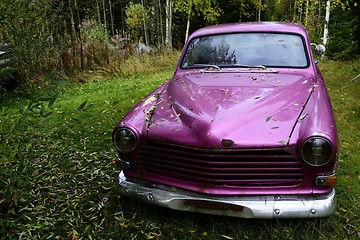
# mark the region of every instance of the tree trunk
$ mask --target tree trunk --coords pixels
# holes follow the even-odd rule
[[[292,11],[291,8],[292,10],[291,4],[292,6],[292,1],[290,0],[288,0],[288,20],[292,19],[292,15],[291,17],[292,13],[291,15]]]
[[[103,0],[103,13],[104,21],[105,29],[107,27],[106,16],[106,15],[105,0]]]
[[[125,28],[124,17],[122,4],[121,2],[123,1],[119,1],[120,8],[121,24],[122,29],[121,34],[122,32],[123,37],[126,37],[124,36],[125,34]]]
[[[160,26],[159,26],[161,38],[161,45],[162,47],[164,43],[164,39],[163,24],[162,13],[162,9],[161,0],[158,1],[159,5],[159,14]]]
[[[189,35],[190,22],[191,16],[192,4],[190,4],[188,12],[187,21],[186,29],[185,42],[185,44],[187,40]]]
[[[261,10],[262,0],[259,0],[258,16],[258,17],[257,21],[261,21]]]
[[[98,0],[96,0],[97,13],[98,21],[99,25],[101,22],[101,17],[99,4]]]
[[[329,22],[330,16],[330,0],[327,0],[326,4],[326,8],[325,21],[324,27],[323,44],[325,45],[327,44],[329,36],[328,29]]]
[[[83,42],[81,34],[81,30],[80,26],[81,22],[80,18],[79,9],[77,2],[77,0],[74,0],[75,6],[77,13],[78,23],[79,33],[78,31],[78,36],[80,43],[80,62],[81,70],[84,70],[84,61],[83,46]]]
[[[114,26],[114,22],[112,10],[112,5],[111,0],[109,0],[109,4],[110,16],[111,25],[112,35],[113,36],[115,35]]]
[[[303,10],[303,0],[301,0],[301,4],[299,8],[299,22],[302,22]]]
[[[72,0],[68,0],[69,4],[70,11],[71,17],[71,24],[72,34],[75,34],[76,33],[75,24],[73,12],[71,1]]]
[[[171,4],[172,4],[171,0],[166,0],[166,30],[165,43],[169,51],[172,51],[172,29],[171,31],[172,25],[172,9]]]
[[[305,12],[305,16],[304,25],[307,26],[308,24],[308,20],[309,6],[309,0],[306,0],[306,4],[305,8],[306,8]]]
[[[144,29],[145,43],[146,46],[149,46],[149,42],[147,28],[145,16],[145,12],[143,12],[143,25]],[[144,9],[145,9],[144,2],[144,0],[141,0],[141,3]]]

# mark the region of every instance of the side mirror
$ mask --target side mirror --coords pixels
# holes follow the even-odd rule
[[[311,46],[315,46],[315,49],[314,50],[315,54],[320,56],[324,54],[326,50],[325,46],[321,44],[319,44],[311,43]]]

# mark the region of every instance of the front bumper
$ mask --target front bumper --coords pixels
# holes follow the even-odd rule
[[[121,195],[132,197],[150,204],[169,208],[177,210],[235,217],[246,218],[261,218],[265,219],[278,218],[316,218],[329,216],[335,211],[336,201],[335,194],[335,190],[326,195],[274,195],[223,197],[225,196],[204,195],[193,192],[167,186],[154,184],[141,184],[134,182],[128,180],[121,171],[118,180],[118,189]]]

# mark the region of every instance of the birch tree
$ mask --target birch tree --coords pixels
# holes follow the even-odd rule
[[[329,35],[329,30],[328,30],[330,15],[330,0],[327,0],[326,5],[325,22],[324,27],[323,44],[326,45],[328,41]]]
[[[261,11],[265,9],[266,5],[261,2],[263,1],[257,0],[258,1],[242,0],[231,0],[230,2],[237,6],[239,10],[239,22],[246,21],[251,21],[258,20],[260,19]]]
[[[172,51],[172,1],[170,0],[166,0],[166,14],[165,39],[165,44],[169,51]]]
[[[133,38],[137,38],[137,40],[140,40],[141,36],[141,31],[144,27],[144,20],[145,22],[147,17],[147,13],[145,10],[144,6],[140,4],[135,4],[131,2],[130,2],[126,8],[125,10],[126,16],[126,23],[132,32]]]
[[[109,7],[110,17],[111,25],[112,35],[116,34],[115,33],[114,28],[114,19],[113,15],[112,4],[111,0],[109,0]]]
[[[144,0],[141,0],[141,4],[143,8],[142,15],[143,13],[143,27],[144,29],[145,43],[148,47],[149,45],[148,31],[146,22],[146,18],[145,14],[146,15],[145,11]]]
[[[187,14],[186,29],[185,37],[185,41],[187,40],[189,33],[192,15],[196,14],[203,17],[206,21],[214,23],[223,11],[217,6],[216,1],[206,0],[178,0],[175,4],[174,11],[177,12],[183,12]]]

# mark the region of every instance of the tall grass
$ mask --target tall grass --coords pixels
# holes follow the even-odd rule
[[[115,182],[119,169],[111,163],[117,157],[111,142],[111,131],[119,119],[139,100],[171,76],[174,68],[175,60],[171,65],[159,63],[159,72],[145,68],[143,74],[134,74],[135,67],[131,70],[132,74],[125,78],[120,76],[104,79],[97,76],[98,81],[66,87],[56,95],[34,97],[30,100],[18,98],[2,104],[0,115],[1,148],[0,169],[0,202],[0,239],[120,239],[358,239],[360,234],[360,171],[359,167],[360,151],[359,130],[360,126],[359,81],[349,82],[359,73],[360,63],[340,62],[326,62],[320,63],[332,100],[339,132],[340,151],[338,197],[338,203],[335,215],[323,219],[299,220],[251,220],[174,211],[146,205],[118,196],[114,190]],[[146,65],[147,58],[143,58],[140,63]]]

